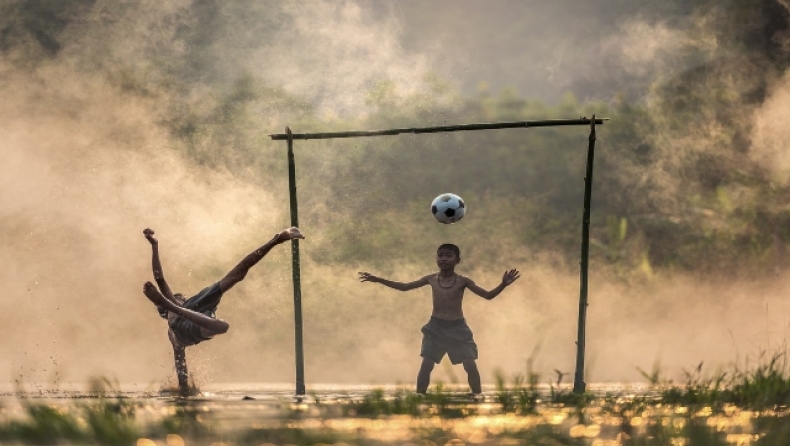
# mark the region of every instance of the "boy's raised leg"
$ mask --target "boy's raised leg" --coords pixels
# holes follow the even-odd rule
[[[433,369],[435,365],[434,361],[424,357],[417,377],[417,393],[422,394],[426,394],[430,383],[430,376]]]
[[[481,378],[475,360],[471,359],[463,362],[463,366],[468,376],[468,381],[471,391],[473,395],[479,395],[482,393],[481,382]]]
[[[227,291],[237,283],[243,280],[250,268],[256,264],[275,246],[290,240],[297,239],[305,239],[297,227],[292,227],[282,231],[274,236],[273,238],[251,253],[246,256],[224,277],[220,281],[220,288],[223,293]]]

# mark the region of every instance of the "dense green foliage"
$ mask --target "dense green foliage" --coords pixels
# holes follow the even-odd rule
[[[715,141],[688,135],[702,118],[687,121],[668,104],[649,105],[620,102],[580,104],[571,96],[557,106],[535,103],[507,91],[499,96],[451,97],[459,93],[434,86],[432,93],[392,99],[385,92],[374,91],[376,112],[361,121],[322,124],[294,122],[299,131],[416,126],[440,123],[483,122],[599,116],[611,118],[598,132],[592,220],[593,259],[610,264],[626,278],[638,273],[649,276],[655,268],[689,271],[734,271],[745,268],[749,273],[788,265],[781,254],[790,237],[790,188],[741,152],[736,131],[719,135]],[[346,140],[330,142],[296,142],[302,223],[325,230],[331,241],[313,254],[324,262],[372,262],[379,258],[412,257],[422,231],[442,237],[426,211],[432,197],[449,190],[464,196],[471,209],[468,217],[453,234],[466,245],[483,246],[494,233],[513,251],[523,250],[529,254],[558,252],[572,266],[578,255],[584,170],[588,128],[544,128]],[[700,115],[710,108],[734,107],[739,104],[707,104],[701,101],[692,105]],[[281,154],[285,144],[269,142],[266,154]],[[438,112],[433,104],[448,102],[454,105]],[[284,171],[271,173],[285,182]],[[712,125],[724,126],[711,116]]]
[[[313,97],[291,91],[240,62],[267,38],[286,31],[298,14],[289,2],[262,5],[244,0],[224,4],[208,1],[166,7],[158,17],[132,6],[99,8],[93,1],[11,2],[3,7],[0,46],[6,61],[21,70],[34,71],[66,54],[78,61],[79,71],[103,78],[123,95],[154,99],[160,124],[172,134],[172,148],[197,165],[232,171],[242,180],[260,184],[281,195],[287,189],[284,144],[270,141],[266,134],[280,132],[285,124],[300,132],[595,116],[611,119],[598,130],[592,218],[592,256],[597,265],[607,264],[624,278],[649,277],[657,270],[706,271],[771,271],[788,266],[784,248],[790,241],[790,188],[784,168],[754,156],[754,117],[788,66],[788,12],[778,1],[671,1],[635,6],[630,2],[602,2],[603,12],[619,19],[642,14],[647,24],[683,31],[683,39],[670,48],[653,73],[637,76],[626,69],[599,82],[582,76],[572,92],[563,101],[555,104],[540,103],[509,89],[466,94],[435,75],[427,75],[421,88],[407,89],[386,78],[367,89],[365,109],[331,114],[316,106]],[[578,254],[587,128],[546,128],[296,143],[302,223],[325,238],[309,254],[322,262],[371,263],[380,258],[419,256],[420,235],[442,236],[426,212],[431,199],[445,190],[459,193],[469,204],[470,214],[452,234],[484,258],[502,255],[485,247],[495,233],[501,247],[525,257],[548,254],[574,268]],[[146,39],[119,53],[126,30]],[[621,85],[622,96],[602,97],[596,91],[610,91],[612,83]],[[605,39],[609,30],[601,28],[596,35]]]

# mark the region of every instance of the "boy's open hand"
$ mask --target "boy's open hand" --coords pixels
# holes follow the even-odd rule
[[[512,269],[512,270],[505,272],[502,279],[502,283],[506,286],[510,285],[514,282],[520,277],[520,273],[516,269]]]
[[[379,282],[380,278],[376,276],[367,272],[359,272],[359,278],[361,282]]]
[[[154,245],[158,244],[158,240],[152,235],[154,235],[154,231],[149,228],[145,228],[147,229],[144,229],[143,233],[147,240],[153,245]]]

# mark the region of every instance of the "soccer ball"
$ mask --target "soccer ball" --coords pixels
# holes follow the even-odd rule
[[[466,210],[465,204],[462,198],[457,195],[450,193],[444,193],[434,199],[431,205],[431,211],[436,220],[444,224],[451,224],[460,220],[464,217]]]

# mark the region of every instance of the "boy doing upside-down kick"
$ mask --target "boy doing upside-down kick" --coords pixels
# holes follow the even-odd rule
[[[429,274],[415,281],[406,283],[388,280],[366,272],[359,272],[360,281],[378,283],[400,291],[407,291],[429,285],[432,290],[433,308],[432,315],[428,323],[422,327],[423,338],[421,352],[422,362],[417,379],[417,393],[426,393],[430,382],[430,376],[435,364],[440,363],[444,355],[448,354],[452,364],[463,364],[473,396],[481,394],[481,379],[476,363],[478,356],[477,346],[474,341],[472,332],[466,323],[462,309],[463,294],[466,289],[488,300],[495,298],[508,286],[520,277],[518,271],[513,269],[504,273],[501,283],[490,291],[481,288],[470,278],[456,273],[455,268],[460,262],[460,249],[454,244],[442,244],[437,250],[436,260],[439,272]]]
[[[237,283],[244,279],[249,269],[256,264],[275,246],[290,240],[304,238],[299,229],[293,226],[280,232],[267,242],[246,256],[226,275],[218,282],[204,289],[191,298],[185,299],[181,293],[173,293],[164,277],[158,250],[158,241],[154,236],[154,231],[148,228],[143,231],[152,248],[152,264],[153,274],[158,287],[149,281],[143,285],[143,292],[150,301],[155,304],[161,317],[168,320],[168,337],[173,347],[180,395],[189,395],[188,380],[188,373],[185,356],[185,348],[213,338],[214,336],[227,332],[229,324],[215,315],[217,307],[223,295]]]

